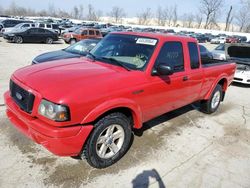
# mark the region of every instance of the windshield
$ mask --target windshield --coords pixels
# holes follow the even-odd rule
[[[65,49],[65,51],[72,53],[74,53],[82,55],[86,55],[89,51],[93,49],[99,41],[91,40],[86,39],[88,40],[84,40],[76,43],[72,45]]]
[[[200,45],[199,44],[200,52],[207,52],[207,50],[204,46]]]
[[[152,54],[157,43],[157,39],[150,38],[138,36],[129,35],[115,34],[109,34],[101,41],[97,44],[97,45],[91,52],[97,59],[99,58],[104,61],[108,59],[106,58],[111,58],[126,66],[131,69],[136,70],[143,70],[146,66],[149,61]]]
[[[14,28],[18,28],[22,26],[23,24],[24,23],[20,23],[21,24],[17,24],[15,27],[14,25]]]
[[[224,51],[225,49],[225,45],[223,44],[221,44],[215,48],[215,50]]]

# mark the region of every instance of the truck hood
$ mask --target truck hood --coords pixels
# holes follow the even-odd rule
[[[119,80],[121,76],[130,72],[125,70],[120,67],[99,62],[94,62],[86,58],[73,58],[71,59],[58,60],[51,63],[44,63],[25,67],[16,71],[13,76],[18,80],[29,87],[33,89],[39,93],[45,98],[54,102],[59,102],[63,101],[63,97],[69,96],[70,95],[77,94],[80,96],[93,95],[93,92],[96,92],[104,94],[108,91],[108,87],[114,83],[114,80]]]

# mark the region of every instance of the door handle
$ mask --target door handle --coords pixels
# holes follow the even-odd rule
[[[189,79],[188,76],[184,76],[183,79],[183,81],[187,81]]]

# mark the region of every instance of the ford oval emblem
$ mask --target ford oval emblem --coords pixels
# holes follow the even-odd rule
[[[23,97],[20,93],[16,92],[16,96],[18,100],[22,100],[23,98]]]

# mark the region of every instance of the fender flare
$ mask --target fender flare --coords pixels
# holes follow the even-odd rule
[[[134,128],[138,129],[142,127],[142,112],[140,107],[133,101],[129,99],[123,98],[117,98],[119,99],[114,99],[106,101],[97,106],[85,116],[81,122],[81,124],[84,124],[95,121],[96,119],[105,113],[111,110],[118,108],[127,108],[130,110],[133,117],[134,123]]]
[[[223,74],[219,76],[216,80],[215,82],[214,80],[214,83],[211,88],[205,96],[205,98],[203,99],[207,100],[211,97],[212,93],[213,92],[215,88],[221,80],[225,79],[227,81],[225,82],[228,83],[227,75],[225,74]],[[223,92],[225,92],[228,86],[229,85],[226,85],[228,84],[224,85],[222,89],[223,89]]]

